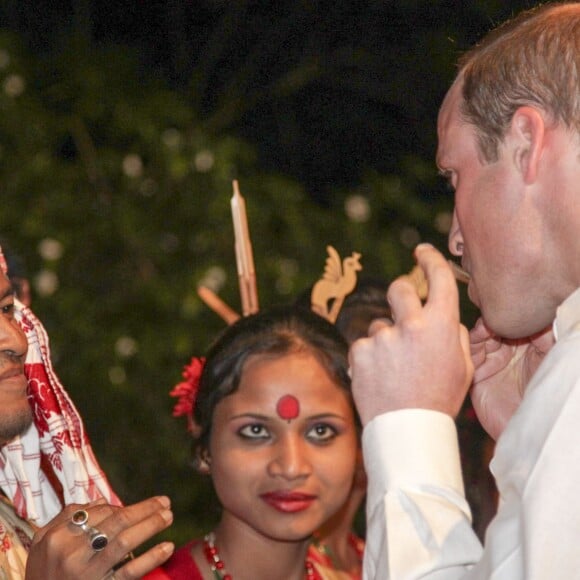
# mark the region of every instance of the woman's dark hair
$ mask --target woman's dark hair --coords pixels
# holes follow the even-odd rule
[[[339,313],[335,324],[337,328],[345,338],[349,344],[360,338],[368,336],[368,330],[371,323],[378,318],[391,319],[391,312],[386,297],[389,283],[379,279],[370,278],[359,280],[353,292],[346,297]]]
[[[195,406],[194,418],[199,430],[199,437],[195,445],[196,453],[207,451],[210,437],[214,409],[221,400],[237,391],[245,364],[252,355],[267,355],[278,356],[301,351],[312,353],[340,387],[350,394],[350,378],[348,372],[348,345],[337,329],[330,323],[318,315],[306,310],[290,306],[272,308],[240,319],[226,329],[208,351]]]
[[[350,344],[359,338],[368,336],[368,329],[372,321],[379,318],[391,318],[391,313],[386,298],[389,282],[380,278],[366,277],[359,277],[354,290],[346,296],[337,317],[335,324],[339,331]],[[297,308],[311,310],[311,299],[312,287],[309,287],[300,294],[294,303]]]

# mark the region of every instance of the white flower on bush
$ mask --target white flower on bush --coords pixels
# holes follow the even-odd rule
[[[225,270],[222,267],[216,266],[209,268],[205,273],[201,280],[198,284],[209,288],[215,292],[218,292],[224,285],[227,279],[227,275]]]
[[[123,358],[129,358],[135,355],[138,351],[138,344],[136,340],[131,337],[127,336],[122,336],[117,339],[115,345],[115,351],[117,355]]]
[[[357,223],[363,223],[369,220],[371,213],[370,205],[367,198],[361,195],[350,195],[345,202],[345,213],[350,220]]]
[[[9,97],[18,97],[24,92],[26,85],[24,78],[19,75],[15,74],[11,74],[5,78],[3,85],[4,91]]]
[[[211,170],[213,166],[215,161],[214,156],[212,152],[208,150],[203,150],[196,154],[194,161],[194,165],[197,171],[201,173],[205,173]]]
[[[53,261],[59,260],[62,257],[64,250],[63,246],[61,242],[52,238],[46,238],[40,241],[38,248],[38,251],[40,255],[44,260]]]
[[[39,296],[46,297],[53,295],[57,290],[59,286],[59,280],[56,273],[48,270],[41,270],[34,279],[34,284],[36,291]]]
[[[141,176],[143,172],[143,164],[142,160],[140,156],[136,154],[129,154],[123,159],[122,166],[123,171],[129,178],[136,178]]]

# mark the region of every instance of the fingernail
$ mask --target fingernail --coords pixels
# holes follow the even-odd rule
[[[415,249],[418,250],[429,249],[433,249],[434,247],[431,243],[425,242],[418,244]]]
[[[165,508],[169,508],[171,505],[171,501],[169,497],[165,496],[159,496],[157,499],[161,505],[161,506]]]
[[[159,543],[158,547],[163,553],[169,556],[170,555],[174,552],[175,548],[175,547],[174,543],[170,542],[164,542],[160,544]]]
[[[165,510],[160,513],[165,522],[172,522],[173,520],[173,514],[171,510]]]

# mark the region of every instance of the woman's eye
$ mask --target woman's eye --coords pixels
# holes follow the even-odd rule
[[[245,438],[250,439],[265,439],[269,437],[269,434],[264,425],[258,424],[251,424],[243,427],[238,431],[239,435]]]
[[[307,436],[310,440],[321,443],[327,442],[331,440],[336,437],[337,433],[336,429],[331,426],[327,424],[316,424],[308,431]]]

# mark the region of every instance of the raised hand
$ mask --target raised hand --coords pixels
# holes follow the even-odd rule
[[[480,318],[470,333],[471,354],[475,369],[471,397],[474,409],[482,425],[492,438],[497,440],[509,420],[520,404],[527,384],[546,354],[554,344],[554,339],[551,326],[539,333],[527,339],[511,340],[503,339],[494,335],[488,329]]]
[[[124,508],[112,506],[101,500],[84,505],[75,504],[67,506],[59,515],[35,534],[27,562],[26,580],[102,580],[106,578],[117,580],[131,580],[139,578],[162,563],[173,553],[174,545],[168,541],[154,546],[133,559],[126,558],[130,553],[145,541],[169,526],[173,520],[169,499],[165,497],[155,497]],[[84,509],[88,517],[87,524],[108,537],[108,543],[104,549],[96,551],[91,546],[89,533],[71,522],[74,513]]]
[[[459,411],[471,382],[473,371],[467,329],[460,324],[457,286],[449,265],[441,253],[427,243],[416,247],[415,258],[425,274],[430,289],[424,306],[414,285],[404,275],[391,284],[387,296],[394,322],[376,321],[371,325],[368,338],[360,339],[353,344],[350,355],[354,397],[363,425],[382,413],[405,408],[419,408],[437,410],[455,417]]]

